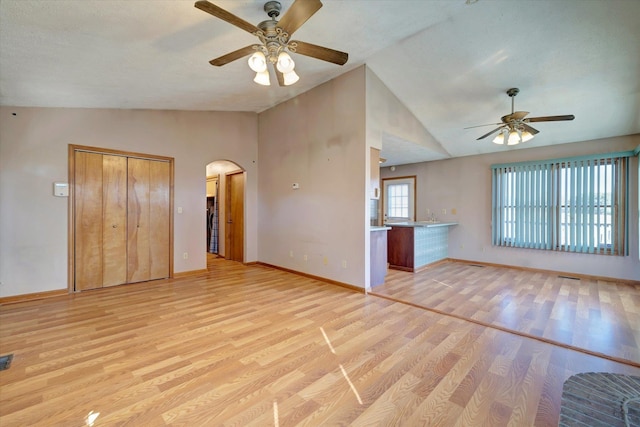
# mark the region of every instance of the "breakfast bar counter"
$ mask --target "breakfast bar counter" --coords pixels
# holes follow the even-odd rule
[[[410,222],[396,222],[386,223],[385,226],[390,227],[387,238],[387,248],[389,267],[401,270],[414,272],[428,265],[447,258],[448,254],[448,233],[450,227],[458,225],[458,222],[447,222],[414,221]]]

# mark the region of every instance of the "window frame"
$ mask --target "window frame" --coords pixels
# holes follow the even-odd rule
[[[492,245],[499,246],[552,250],[556,251],[616,255],[628,255],[629,183],[629,157],[634,156],[632,151],[570,158],[496,165],[492,165]],[[600,228],[605,226],[605,242],[600,241]],[[610,188],[603,207],[599,198]],[[611,212],[602,219],[601,208]],[[608,229],[613,234],[609,243],[606,239]]]
[[[415,201],[416,189],[416,176],[408,176],[388,178],[382,178],[382,189],[383,187],[382,198],[383,211],[384,222],[415,221],[416,215],[416,205]],[[392,217],[388,215],[389,211],[389,194],[388,187],[391,185],[404,185],[404,184],[408,185],[409,192],[408,197],[408,216],[396,216]]]

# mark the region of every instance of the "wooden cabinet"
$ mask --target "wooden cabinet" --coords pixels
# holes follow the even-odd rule
[[[388,261],[391,268],[407,271],[414,271],[414,228],[410,227],[394,227],[392,226],[387,235],[388,255]]]
[[[170,220],[171,163],[167,161],[137,158],[121,155],[75,150],[74,157],[73,267],[73,287],[76,291],[169,277],[171,261]]]

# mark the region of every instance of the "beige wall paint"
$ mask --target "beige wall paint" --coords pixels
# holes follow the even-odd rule
[[[183,214],[174,213],[174,272],[180,272],[206,269],[206,254],[203,243],[206,236],[205,170],[208,163],[218,159],[230,159],[246,170],[246,261],[257,261],[257,115],[253,113],[86,109],[30,108],[1,107],[0,112],[0,297],[63,289],[67,288],[67,198],[53,197],[53,181],[68,182],[67,144],[75,144],[175,157],[175,208],[183,207]],[[181,256],[185,252],[190,253],[187,261]]]
[[[262,262],[365,288],[365,236],[367,232],[367,176],[366,162],[368,149],[365,143],[365,69],[360,67],[260,114],[259,119],[259,243],[258,257]],[[298,183],[301,189],[293,190],[292,183]]]
[[[640,144],[640,135],[628,136],[527,149],[512,150],[507,147],[504,152],[398,166],[392,173],[387,166],[380,171],[383,178],[410,175],[417,175],[417,220],[428,220],[426,209],[434,211],[439,221],[459,221],[459,225],[450,229],[449,256],[452,258],[573,273],[625,279],[640,280],[640,265],[638,249],[638,193],[637,158],[632,158],[630,170],[630,218],[629,223],[630,255],[626,257],[563,253],[538,250],[495,247],[491,246],[491,177],[490,168],[491,164],[569,157],[597,153],[633,150]],[[453,207],[457,210],[455,216],[450,212]],[[442,214],[442,209],[446,209],[448,214]]]
[[[447,158],[451,156],[427,130],[424,126],[386,86],[371,69],[366,68],[366,119],[367,143],[374,148],[382,149],[386,139],[398,140],[418,145],[431,150],[434,158]]]

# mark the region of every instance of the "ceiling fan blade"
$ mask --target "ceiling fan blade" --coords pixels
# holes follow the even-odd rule
[[[527,131],[533,135],[534,135],[540,132],[534,128],[530,126],[525,123],[523,123],[520,125],[524,128],[523,129]]]
[[[468,127],[462,128],[465,129],[469,129],[481,127],[490,126],[502,125],[504,123],[491,123],[489,124],[479,125]]]
[[[274,64],[270,64],[271,72],[272,70],[276,77],[279,85],[279,86],[284,87],[285,85],[284,81],[284,77],[283,73],[280,72]]]
[[[288,46],[289,50],[295,53],[334,63],[338,65],[344,65],[348,59],[348,55],[347,53],[316,45],[300,41],[291,41]]]
[[[256,26],[217,6],[205,0],[200,0],[195,3],[195,7],[214,16],[240,28],[248,32],[253,34],[259,30]]]
[[[523,120],[526,122],[535,122],[556,121],[567,121],[574,120],[575,116],[573,115],[557,115],[559,116],[554,116],[534,117]]]
[[[496,132],[505,127],[506,126],[501,126],[493,130],[478,138],[476,139],[479,140],[483,139],[485,138]]]
[[[525,116],[529,114],[529,112],[519,111],[518,111],[511,114],[503,116],[501,119],[503,123],[508,123],[511,121],[517,121],[522,120]]]
[[[290,36],[310,18],[314,14],[323,6],[320,0],[295,0],[279,21],[277,26],[283,29]]]
[[[250,45],[229,53],[227,54],[209,61],[211,65],[218,66],[222,66],[248,55],[256,51],[254,48],[255,45]]]

